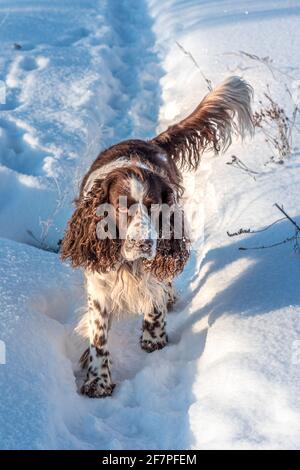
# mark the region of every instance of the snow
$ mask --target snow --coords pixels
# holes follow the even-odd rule
[[[206,76],[215,85],[230,74],[243,75],[254,87],[256,108],[269,83],[272,96],[289,110],[291,103],[285,91],[285,84],[297,90],[299,66],[299,2],[276,0],[263,1],[129,0],[125,2],[80,0],[0,0],[1,78],[6,84],[6,102],[0,105],[0,449],[232,449],[300,449],[299,288],[299,255],[290,243],[267,250],[239,251],[239,247],[253,247],[280,241],[295,232],[286,218],[265,232],[229,238],[227,234],[243,228],[259,229],[282,217],[273,204],[278,201],[299,224],[299,155],[296,151],[283,165],[266,164],[272,153],[259,131],[252,141],[237,142],[221,157],[206,155],[197,174],[186,175],[186,203],[194,214],[192,229],[196,236],[190,261],[184,272],[175,282],[181,298],[168,318],[169,346],[163,350],[148,354],[139,349],[140,318],[130,318],[114,323],[110,339],[114,377],[117,385],[112,398],[93,400],[78,395],[74,373],[81,345],[72,333],[76,318],[85,304],[82,274],[61,263],[57,254],[41,248],[55,251],[64,230],[81,177],[101,149],[130,136],[148,138],[191,111],[207,91]],[[234,154],[259,175],[254,178],[228,164]],[[241,55],[240,51],[274,59],[271,68]],[[6,350],[6,365],[2,359],[3,343]],[[294,145],[299,145],[299,136],[296,132]]]

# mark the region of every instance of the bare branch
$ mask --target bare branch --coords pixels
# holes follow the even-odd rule
[[[287,213],[277,202],[273,205],[285,216],[277,220],[271,224],[262,229],[254,231],[242,229],[235,233],[231,233],[227,232],[227,235],[231,237],[240,235],[242,234],[257,233],[265,231],[269,229],[276,224],[281,221],[287,219],[292,223],[295,228],[295,234],[292,236],[290,236],[283,240],[269,245],[263,245],[251,247],[239,247],[239,250],[243,251],[254,250],[259,250],[271,248],[275,247],[294,241],[294,252],[300,252],[299,240],[298,240],[300,233],[300,227]]]
[[[268,230],[273,226],[286,218],[287,217],[283,217],[279,219],[278,219],[267,226],[263,228],[257,230],[245,229],[241,228],[238,232],[235,232],[231,233],[227,231],[227,235],[230,237],[239,236],[239,235],[248,234],[254,234],[263,232]]]
[[[274,205],[279,211],[283,213],[288,220],[296,227],[297,231],[299,231],[300,233],[300,228],[296,222],[289,216],[283,208],[278,205],[278,203],[275,203]]]
[[[256,179],[255,175],[259,175],[259,172],[252,170],[240,159],[236,156],[234,155],[231,156],[231,161],[225,163],[228,165],[230,165],[241,170],[246,173],[255,180],[257,180]]]
[[[200,67],[196,60],[190,51],[187,51],[177,40],[176,43],[180,50],[191,60],[194,65],[198,70],[206,84],[209,91],[211,92],[213,88],[211,80],[210,80],[205,76],[200,68]]]
[[[295,234],[294,236],[286,238],[285,240],[269,245],[264,245],[252,247],[239,247],[239,250],[243,251],[254,250],[266,249],[271,248],[285,244],[295,240]]]

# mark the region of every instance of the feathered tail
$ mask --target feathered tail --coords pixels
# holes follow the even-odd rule
[[[178,123],[170,127],[152,140],[155,143],[164,149],[180,168],[189,170],[197,168],[200,162],[201,157],[204,151],[213,149],[216,152],[225,151],[231,143],[233,133],[238,133],[243,139],[247,132],[253,135],[253,129],[251,105],[253,94],[253,89],[248,83],[239,77],[233,76],[227,79],[205,97],[197,107],[189,116]]]

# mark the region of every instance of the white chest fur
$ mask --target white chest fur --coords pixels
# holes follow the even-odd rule
[[[121,316],[131,314],[147,314],[152,312],[154,308],[160,311],[166,311],[170,292],[170,287],[164,283],[160,282],[150,273],[145,271],[137,264],[131,269],[126,265],[120,267],[119,270],[104,274],[95,273],[86,270],[87,290],[90,297],[97,300],[103,309],[116,316]]]

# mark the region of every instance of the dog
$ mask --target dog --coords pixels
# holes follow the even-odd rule
[[[108,335],[112,319],[125,313],[143,314],[142,331],[140,342],[142,349],[150,353],[167,346],[166,319],[168,308],[174,300],[172,281],[183,269],[189,257],[190,242],[185,230],[184,211],[180,204],[183,193],[182,172],[197,169],[204,151],[211,150],[217,153],[228,148],[235,132],[243,138],[247,132],[253,132],[251,105],[253,90],[247,82],[238,77],[229,77],[215,89],[209,92],[189,116],[150,140],[129,140],[116,144],[100,153],[84,177],[80,189],[79,197],[75,201],[76,207],[67,227],[61,248],[62,260],[69,259],[74,268],[80,267],[84,269],[87,294],[87,312],[80,324],[85,325],[84,330],[89,339],[89,347],[82,356],[79,363],[88,370],[81,392],[90,397],[105,397],[111,395],[114,387],[111,377],[110,356],[107,345]]]

